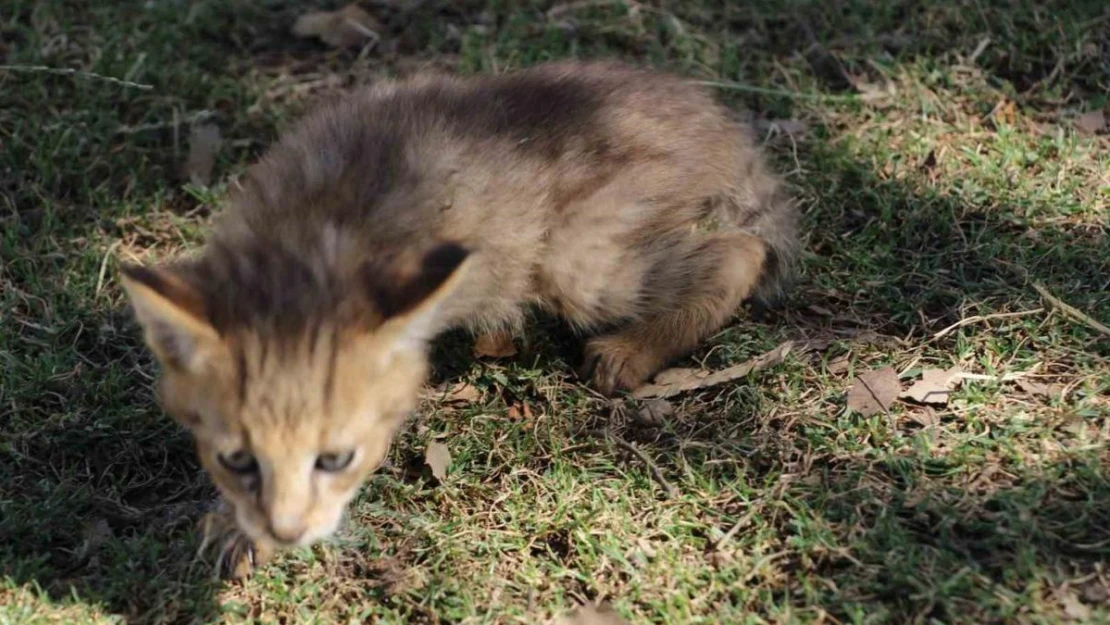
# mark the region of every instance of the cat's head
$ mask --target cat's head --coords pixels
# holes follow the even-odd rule
[[[156,267],[125,266],[121,278],[149,346],[162,367],[158,390],[163,407],[194,434],[201,463],[236,511],[237,524],[250,538],[280,545],[306,545],[332,534],[365,477],[383,461],[396,430],[415,406],[427,369],[427,344],[437,328],[439,307],[460,281],[469,253],[458,245],[442,243],[419,253],[380,255],[370,262],[350,262],[341,258],[313,263],[276,249],[212,247],[196,260]]]

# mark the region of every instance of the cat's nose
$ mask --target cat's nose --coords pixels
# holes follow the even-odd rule
[[[269,520],[269,530],[271,535],[277,540],[283,543],[290,544],[295,544],[302,538],[306,531],[306,526],[300,519],[285,517],[271,517]]]

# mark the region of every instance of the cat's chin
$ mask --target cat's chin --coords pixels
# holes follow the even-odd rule
[[[345,517],[345,506],[336,513],[332,514],[328,521],[309,528],[294,542],[286,542],[278,540],[274,537],[259,523],[254,522],[247,513],[236,508],[235,521],[238,531],[253,542],[267,546],[270,551],[280,548],[299,548],[308,547],[320,542],[326,541],[332,538],[340,528]]]

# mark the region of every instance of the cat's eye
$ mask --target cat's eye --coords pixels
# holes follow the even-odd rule
[[[220,453],[217,457],[221,465],[230,472],[240,475],[252,475],[258,471],[258,464],[256,459],[251,453],[244,450],[238,450],[229,454]]]
[[[320,471],[327,472],[338,472],[344,470],[350,465],[356,453],[352,450],[341,453],[325,453],[318,456],[315,463],[315,468]]]

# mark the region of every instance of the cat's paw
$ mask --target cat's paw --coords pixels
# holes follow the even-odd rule
[[[607,396],[634,390],[646,382],[658,366],[658,359],[620,335],[594,337],[586,343],[584,351],[584,360],[579,372],[582,377],[590,380],[592,386],[601,393]]]
[[[217,575],[222,579],[235,580],[247,578],[273,555],[272,545],[252,540],[239,529],[229,505],[221,501],[215,508],[204,516],[201,523],[201,544],[198,555],[213,557]]]

